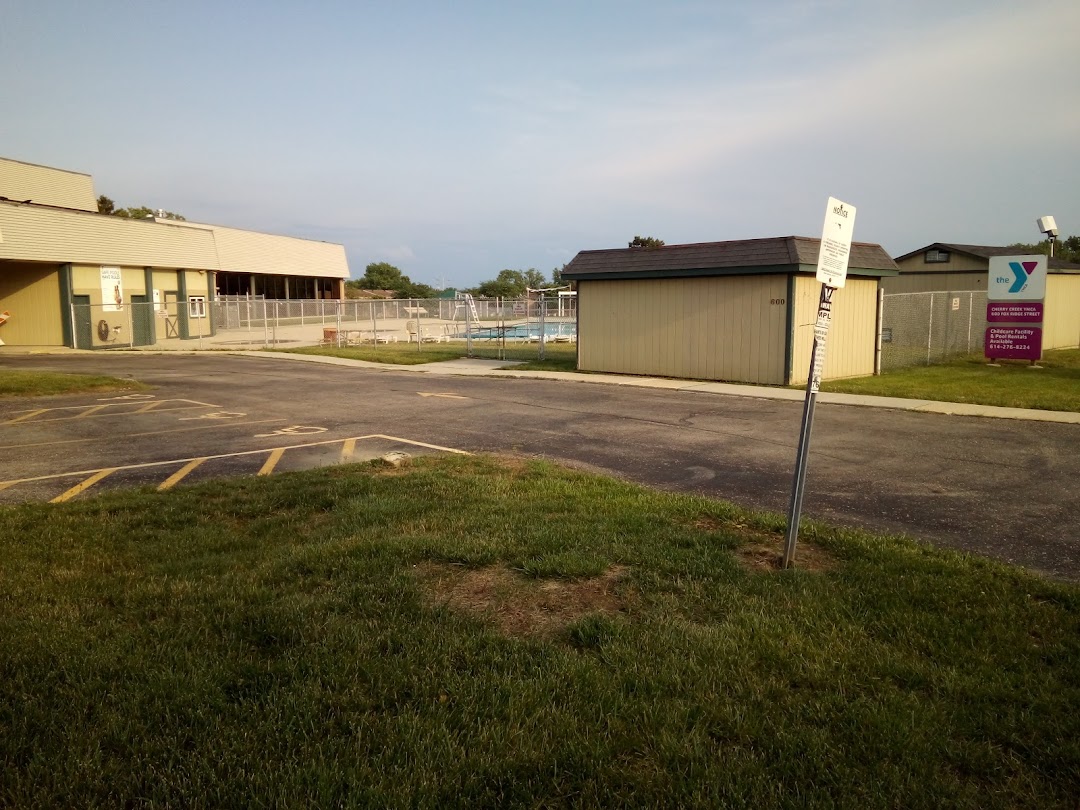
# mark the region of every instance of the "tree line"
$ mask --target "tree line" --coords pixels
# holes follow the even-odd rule
[[[553,269],[550,278],[534,267],[526,270],[504,269],[499,272],[496,278],[482,282],[476,286],[462,291],[479,297],[492,298],[515,298],[524,297],[528,289],[538,289],[560,285],[561,268]],[[391,290],[394,298],[435,298],[440,292],[427,284],[414,282],[396,266],[386,262],[368,263],[363,276],[346,282],[346,287],[356,290]]]
[[[1080,264],[1080,236],[1072,236],[1055,241],[1054,257],[1065,261]],[[1049,256],[1050,246],[1049,239],[1036,243],[1014,243],[1008,247],[1016,249],[1018,253],[1037,253]]]
[[[99,213],[135,219],[144,219],[150,217],[155,217],[180,221],[186,221],[185,217],[176,213],[159,209],[154,209],[144,206],[134,206],[126,208],[116,208],[115,201],[102,194],[97,199],[97,207]]]

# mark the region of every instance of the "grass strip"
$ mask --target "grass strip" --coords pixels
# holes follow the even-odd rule
[[[824,382],[821,391],[980,404],[994,406],[1080,412],[1080,349],[1047,351],[1038,368],[1031,368],[1029,363],[1021,361],[999,361],[999,366],[989,366],[985,358],[978,356],[966,356],[941,364],[893,370],[876,376]]]
[[[131,379],[122,379],[101,375],[72,374],[46,371],[18,370],[5,369],[0,375],[0,397],[26,397],[59,395],[73,393],[125,391],[148,391],[150,387]]]
[[[356,346],[342,347],[330,346],[302,347],[270,350],[281,352],[335,357],[381,363],[407,365],[414,365],[460,359],[467,356],[468,348],[464,340],[460,342],[421,344],[419,351],[416,344],[386,344],[375,346]],[[511,361],[526,361],[525,365],[514,366],[528,370],[551,370],[574,371],[576,366],[576,349],[572,344],[552,343],[545,347],[546,360],[538,361],[539,344],[526,342],[511,342],[503,346],[493,340],[473,340],[473,356],[484,359],[503,359]]]
[[[169,492],[127,491],[61,504],[0,508],[0,806],[170,806],[383,807],[632,806],[1073,807],[1080,792],[1080,589],[985,560],[886,537],[811,523],[804,526],[796,570],[776,571],[783,520],[696,496],[667,494],[542,463],[430,456],[397,471],[361,464],[178,488]]]

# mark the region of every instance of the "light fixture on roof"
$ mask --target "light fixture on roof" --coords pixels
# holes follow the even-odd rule
[[[1041,217],[1037,220],[1037,226],[1040,232],[1045,234],[1048,238],[1050,243],[1050,257],[1054,257],[1054,239],[1059,235],[1059,230],[1056,224],[1054,217],[1049,215]]]

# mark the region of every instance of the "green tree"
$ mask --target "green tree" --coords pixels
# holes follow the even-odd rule
[[[535,268],[530,268],[526,270],[506,269],[501,270],[496,278],[483,282],[478,286],[466,291],[475,295],[492,298],[515,298],[524,297],[529,289],[539,289],[551,286],[552,282],[549,282],[543,273]]]
[[[154,209],[144,206],[135,206],[126,208],[116,209],[111,213],[116,216],[135,219],[143,219],[151,217],[155,217],[180,221],[186,221],[185,217],[170,211],[165,211],[161,209]]]
[[[485,281],[470,291],[475,295],[492,298],[512,298],[525,296],[527,284],[524,274],[520,270],[502,269],[494,280]]]
[[[665,245],[665,241],[650,236],[644,237],[636,235],[628,244],[628,248],[640,248],[653,249],[661,247]]]
[[[346,285],[357,289],[376,290],[392,290],[395,298],[434,298],[436,294],[434,289],[428,285],[420,283],[415,283],[397,267],[386,262],[373,262],[366,266],[364,275],[358,279],[347,281]]]
[[[97,198],[97,207],[99,213],[109,215],[114,214],[115,210],[115,204],[113,200],[104,195],[102,195]]]
[[[1054,251],[1055,258],[1074,263],[1080,263],[1080,236],[1070,236],[1056,241]],[[1015,249],[1019,253],[1038,253],[1049,256],[1050,246],[1049,239],[1036,243],[1015,243],[1008,246]]]

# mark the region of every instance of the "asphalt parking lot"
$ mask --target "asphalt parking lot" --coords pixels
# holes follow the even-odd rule
[[[143,484],[165,489],[221,475],[256,475],[374,457],[390,452],[496,452],[548,458],[665,489],[695,492],[761,509],[786,510],[802,409],[799,402],[555,380],[439,375],[214,354],[190,355],[115,354],[11,355],[0,358],[0,368],[33,368],[129,376],[156,387],[148,393],[0,400],[0,501],[73,499],[116,486]],[[1080,426],[819,404],[815,423],[803,516],[909,535],[1025,565],[1053,576],[1080,580],[1080,524],[1075,519],[1080,481]]]

